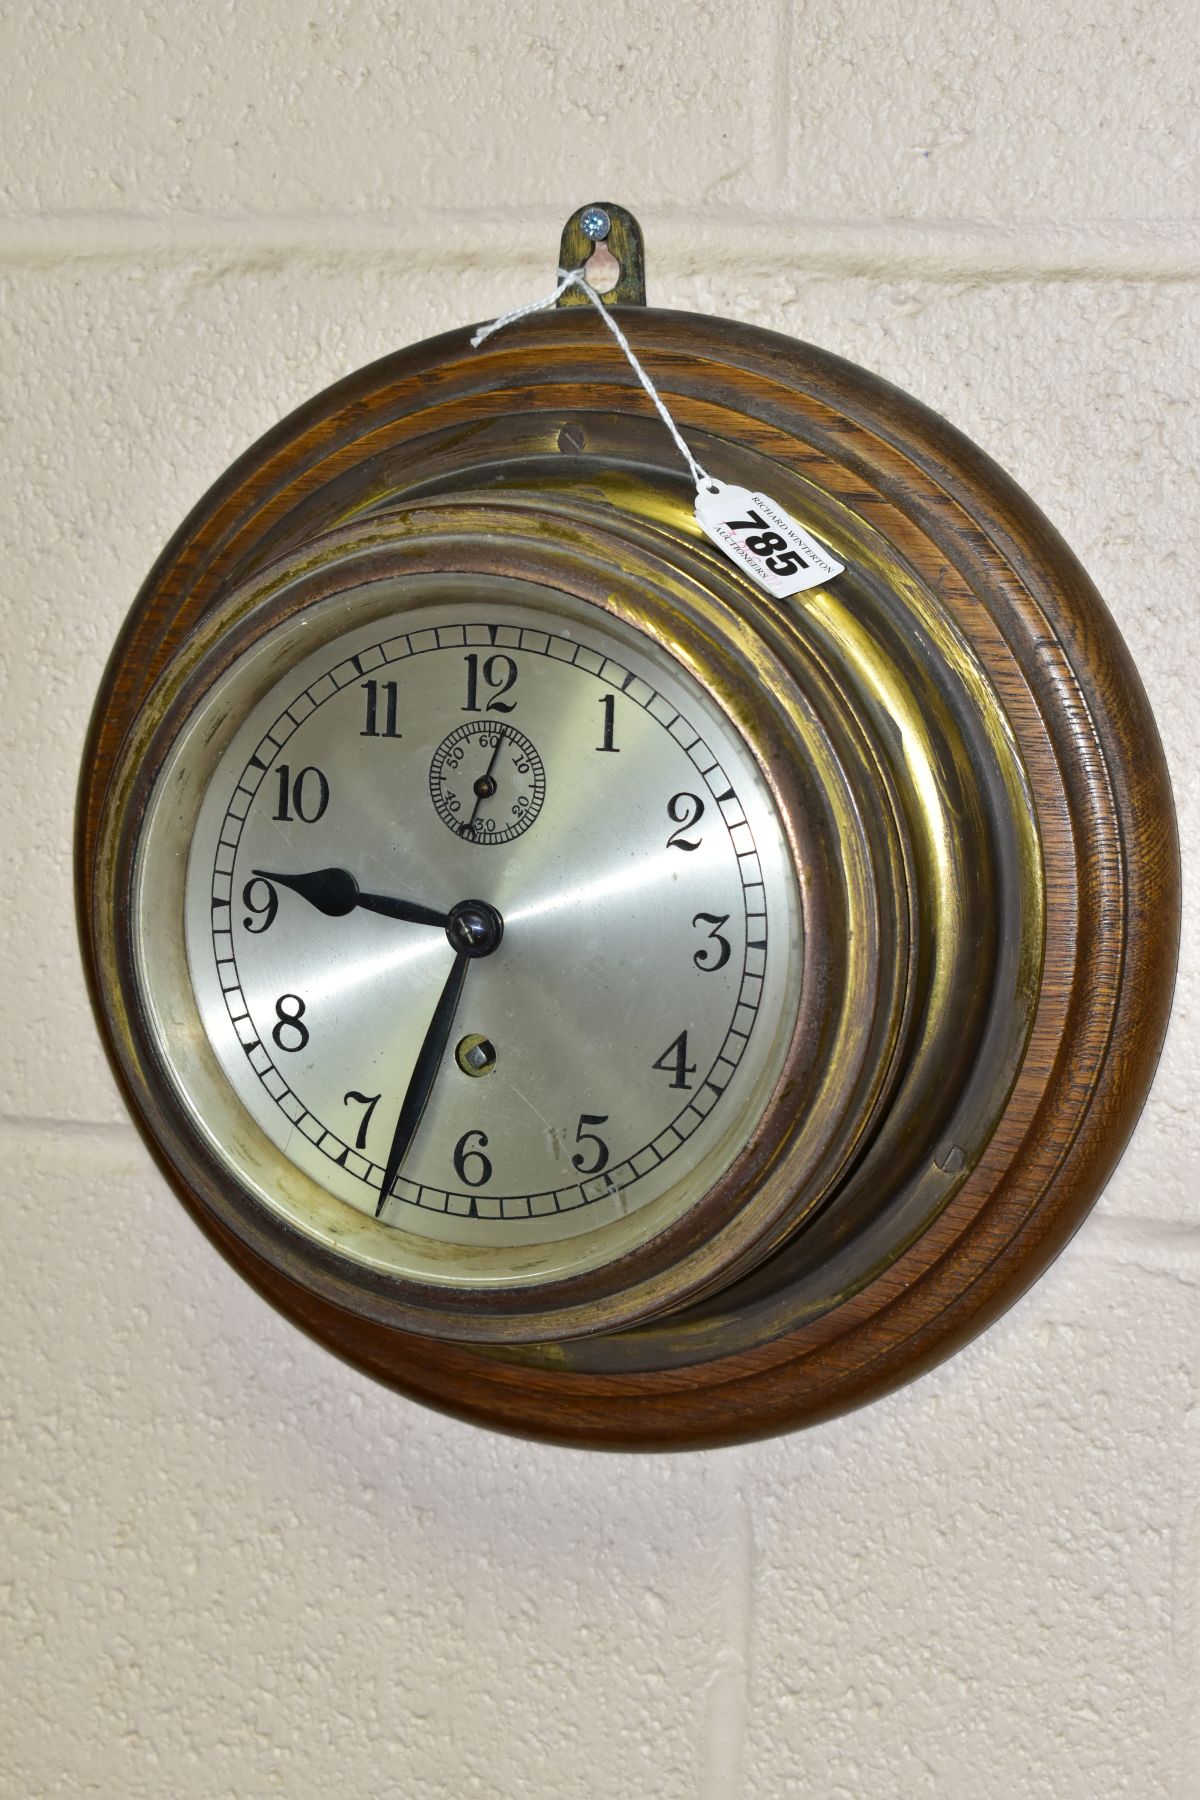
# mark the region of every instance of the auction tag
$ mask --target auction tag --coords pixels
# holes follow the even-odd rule
[[[711,480],[698,489],[695,505],[696,519],[707,536],[774,598],[785,598],[828,581],[844,572],[844,566],[766,494]]]

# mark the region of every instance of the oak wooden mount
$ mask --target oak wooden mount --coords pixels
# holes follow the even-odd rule
[[[495,1427],[575,1444],[674,1449],[732,1441],[830,1417],[910,1379],[977,1333],[1037,1277],[1088,1212],[1116,1163],[1149,1088],[1168,1015],[1179,927],[1178,851],[1167,771],[1145,694],[1116,628],[1079,564],[1027,497],[974,446],[912,399],[839,359],[776,335],[701,317],[640,310],[629,321],[637,348],[685,433],[717,474],[746,455],[800,475],[862,517],[929,584],[997,688],[1027,771],[1046,874],[1046,949],[1028,1047],[987,1150],[943,1212],[876,1277],[818,1316],[788,1322],[777,1292],[745,1299],[736,1348],[720,1332],[665,1326],[592,1343],[480,1349],[413,1336],[361,1320],[286,1280],[207,1214],[205,1228],[262,1292],[331,1349],[413,1397]],[[115,757],[157,674],[231,583],[342,515],[353,493],[443,492],[460,458],[485,460],[488,432],[514,418],[555,422],[551,446],[584,484],[604,484],[607,420],[637,424],[639,453],[671,466],[671,445],[652,436],[650,405],[598,319],[567,311],[530,320],[476,352],[458,332],[386,358],[316,397],[255,445],[218,481],[165,549],[135,604],[111,660],[96,708],[81,779],[77,862],[84,957],[98,995],[92,913],[97,827]]]

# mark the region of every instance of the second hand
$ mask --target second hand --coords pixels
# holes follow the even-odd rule
[[[496,785],[493,776],[501,751],[505,735],[505,729],[501,726],[498,730],[493,753],[483,776],[474,783],[475,803],[471,816],[463,828],[462,835],[473,834],[476,820],[484,799],[490,798],[496,793]]]

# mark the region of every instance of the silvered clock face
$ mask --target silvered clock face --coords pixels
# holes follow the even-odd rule
[[[449,1245],[510,1247],[572,1241],[657,1204],[656,1220],[683,1212],[742,1150],[778,1075],[794,1016],[800,965],[797,904],[786,842],[769,788],[747,746],[714,699],[658,643],[593,607],[536,589],[498,603],[484,587],[478,597],[413,607],[349,627],[309,652],[303,638],[240,717],[237,671],[217,686],[177,756],[197,755],[205,717],[228,719],[186,852],[186,964],[204,1032],[241,1105],[285,1158],[356,1214]]]

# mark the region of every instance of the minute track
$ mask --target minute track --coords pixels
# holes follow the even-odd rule
[[[571,1213],[632,1188],[674,1155],[712,1112],[740,1065],[759,1007],[767,959],[766,903],[754,842],[734,784],[702,732],[642,675],[593,646],[532,627],[493,627],[498,644],[521,659],[544,658],[547,665],[569,664],[576,679],[585,677],[651,719],[687,758],[708,802],[706,823],[728,841],[742,896],[739,952],[740,978],[729,996],[726,1024],[678,1108],[622,1155],[620,1107],[613,1102],[612,1161],[599,1176],[531,1189],[504,1184],[503,1155],[496,1156],[494,1191],[468,1192],[451,1183],[421,1180],[425,1166],[400,1172],[394,1187],[394,1205],[456,1214],[461,1218],[522,1218]],[[302,1098],[306,1084],[255,1028],[250,1042],[254,1002],[245,995],[229,922],[228,900],[245,874],[238,853],[255,796],[294,733],[312,729],[312,719],[365,672],[400,677],[409,659],[452,656],[467,644],[493,642],[488,626],[440,626],[436,638],[415,631],[359,647],[351,658],[335,661],[286,701],[245,759],[221,832],[213,882],[213,950],[224,974],[225,1003],[247,1060],[272,1102],[325,1159],[377,1199],[384,1172],[379,1161],[358,1151]],[[622,1055],[623,1070],[649,1070],[663,1039]],[[681,890],[680,911],[690,928],[696,889]],[[604,1111],[610,1100],[583,1096],[575,1112]],[[312,757],[303,735],[288,752],[297,766]],[[492,730],[501,743],[519,728],[507,721]],[[272,865],[256,856],[253,868],[269,878]],[[586,730],[597,744],[594,715],[588,714]],[[366,1073],[348,1070],[345,1079],[363,1082]],[[395,884],[410,887],[398,865]],[[487,847],[481,854],[493,858],[502,852]]]

